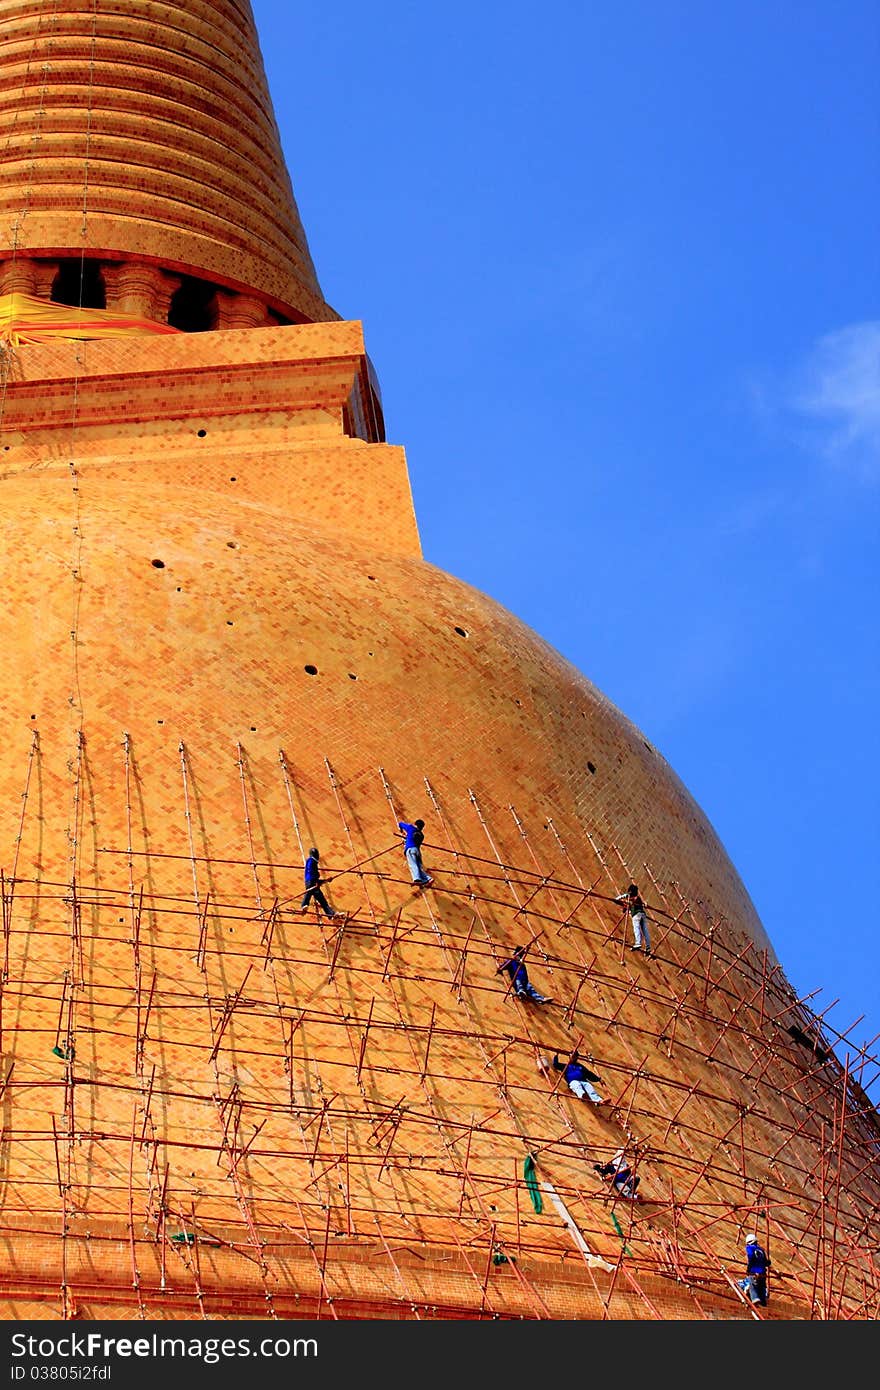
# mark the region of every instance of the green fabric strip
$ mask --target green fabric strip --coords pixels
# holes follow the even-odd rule
[[[536,1173],[535,1161],[532,1155],[528,1153],[524,1162],[524,1177],[535,1212],[539,1214],[543,1211],[543,1201]]]

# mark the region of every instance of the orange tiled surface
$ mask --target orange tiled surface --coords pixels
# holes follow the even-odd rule
[[[274,515],[304,518],[310,526],[395,553],[421,554],[403,450],[391,445],[364,446],[377,438],[370,426],[369,368],[360,323],[333,323],[136,339],[20,347],[10,363],[3,400],[3,446],[0,452],[0,477],[56,472],[68,475],[73,441],[81,489],[93,475],[100,487],[117,480],[140,488],[145,481],[214,494],[234,504],[271,502]]]

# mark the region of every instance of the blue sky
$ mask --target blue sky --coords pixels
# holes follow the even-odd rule
[[[878,275],[880,10],[866,0],[819,4],[806,0],[582,0],[356,4],[343,0],[254,0],[253,6],[294,189],[325,296],[343,316],[362,319],[382,385],[389,439],[406,447],[425,558],[499,600],[544,636],[638,724],[672,764],[709,817],[746,884],[792,983],[840,1031],[865,1014],[853,1035],[860,1045],[880,1031],[880,934],[878,930],[878,512],[880,508],[880,279]]]

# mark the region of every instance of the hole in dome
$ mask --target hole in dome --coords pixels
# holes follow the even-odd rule
[[[176,591],[178,592],[182,592],[182,590],[181,586],[177,586]]]
[[[36,714],[31,714],[30,718],[31,720],[35,720],[37,718]]]
[[[164,725],[164,719],[158,719],[157,722],[158,725]]]
[[[106,288],[100,264],[92,259],[74,258],[61,261],[51,287],[50,296],[52,302],[64,305],[102,310],[106,308]]]
[[[357,680],[358,678],[357,674],[349,672],[348,675],[350,680]]]
[[[218,321],[218,306],[215,285],[193,277],[183,276],[180,285],[171,298],[167,319],[169,325],[185,332],[200,332],[216,329]]]
[[[197,430],[197,435],[199,438],[203,438],[207,436],[207,432],[204,428]]]
[[[454,631],[459,635],[466,638],[469,635],[467,630],[460,626],[455,626]]]
[[[315,665],[311,664],[306,664],[304,667],[305,672],[313,676],[318,674],[318,669]]]
[[[255,732],[257,731],[256,726],[250,726],[250,730],[251,732]]]
[[[154,568],[160,569],[165,567],[165,562],[159,559],[152,559],[151,564]]]
[[[375,582],[376,582],[376,576],[372,575],[368,575],[368,580]]]
[[[229,626],[233,626],[234,624],[233,620],[226,620],[226,624]]]
[[[237,481],[237,477],[236,475],[232,475],[229,480],[233,482]]]
[[[594,765],[592,761],[588,761],[586,765],[588,770],[591,774],[595,774],[596,770],[596,766]]]

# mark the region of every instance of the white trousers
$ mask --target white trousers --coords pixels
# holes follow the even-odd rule
[[[602,1104],[602,1098],[591,1083],[585,1080],[572,1080],[567,1083],[572,1092],[581,1099],[588,1099],[596,1104]]]
[[[633,927],[634,939],[634,944],[636,948],[640,948],[644,939],[644,948],[650,951],[650,939],[648,929],[646,916],[644,912],[638,912],[631,917]]]
[[[420,849],[415,846],[405,849],[405,856],[410,870],[412,881],[415,883],[428,881],[428,876],[425,871],[422,863]]]

